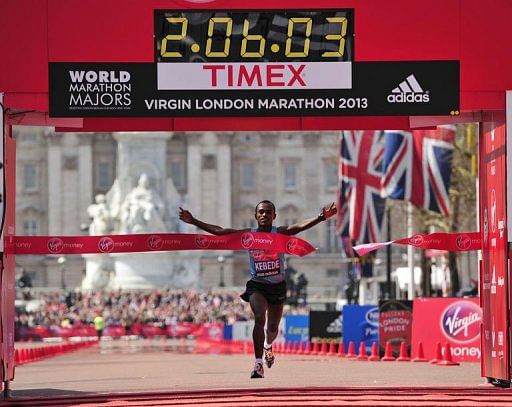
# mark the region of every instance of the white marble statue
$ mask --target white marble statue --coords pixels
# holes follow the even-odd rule
[[[166,232],[166,227],[164,222],[165,206],[164,202],[156,190],[150,187],[148,175],[144,173],[140,175],[137,187],[136,185],[126,196],[120,208],[120,232],[128,234],[133,233],[151,233]]]
[[[95,203],[90,205],[87,209],[88,214],[92,219],[91,223],[89,227],[89,235],[102,235],[110,233],[111,231],[112,224],[109,210],[106,203],[106,197],[102,194],[98,194],[95,198]]]

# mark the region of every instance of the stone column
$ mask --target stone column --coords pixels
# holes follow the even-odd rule
[[[200,143],[201,137],[201,133],[190,133],[186,135],[187,139],[188,152],[187,167],[187,185],[188,195],[187,202],[188,208],[194,216],[201,218],[202,214],[202,207],[201,203],[203,198],[201,182],[201,171],[202,166],[201,161],[201,148]]]
[[[165,196],[166,168],[166,147],[167,139],[171,138],[171,133],[158,132],[152,133],[142,133],[132,132],[130,133],[116,133],[114,136],[118,143],[117,164],[117,180],[119,183],[121,197],[123,200],[126,195],[136,184],[139,177],[142,173],[146,173],[152,182],[152,187],[156,189],[161,196]]]
[[[93,192],[93,173],[94,169],[92,166],[93,159],[92,154],[92,141],[94,136],[90,134],[78,134],[79,141],[78,152],[78,180],[80,184],[81,198],[78,203],[78,211],[81,224],[88,224],[89,220],[87,212],[87,208],[90,203],[94,201]]]
[[[48,231],[49,235],[58,235],[62,234],[62,190],[61,186],[62,151],[61,144],[62,134],[51,133],[48,137],[48,141],[49,145],[48,150]]]
[[[217,134],[218,140],[218,166],[217,170],[218,194],[218,215],[219,223],[227,227],[232,225],[232,207],[231,190],[232,186],[231,149],[231,143],[232,135],[227,133]]]

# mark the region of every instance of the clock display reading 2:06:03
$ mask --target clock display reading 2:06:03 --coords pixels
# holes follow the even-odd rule
[[[160,62],[256,62],[301,61],[309,62],[352,61],[354,53],[353,9],[339,10],[305,11],[301,10],[291,11],[267,11],[263,12],[253,11],[173,11],[159,10],[155,11],[155,61]]]

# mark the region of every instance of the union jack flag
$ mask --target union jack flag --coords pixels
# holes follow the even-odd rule
[[[449,191],[455,132],[455,126],[440,126],[435,130],[416,130],[412,133],[399,131],[385,131],[385,144],[383,165],[384,173],[382,180],[382,196],[400,200],[408,200],[417,207],[427,209],[447,215],[449,211]]]
[[[337,232],[343,237],[348,237],[357,243],[380,242],[381,236],[385,205],[385,199],[381,197],[381,181],[384,152],[384,133],[380,131],[344,131],[340,144],[339,167],[339,178],[337,226]]]

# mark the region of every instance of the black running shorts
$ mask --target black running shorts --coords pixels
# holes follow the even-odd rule
[[[280,304],[284,304],[286,297],[286,280],[276,284],[267,284],[256,282],[252,280],[249,280],[246,285],[246,291],[242,294],[240,296],[244,301],[249,302],[250,296],[255,292],[262,294],[265,297],[269,304],[275,305]]]

